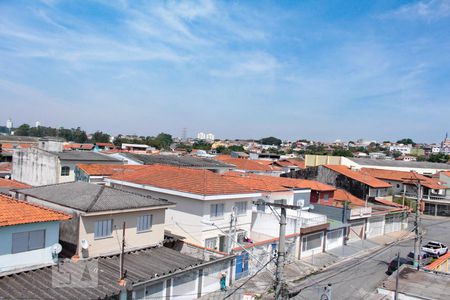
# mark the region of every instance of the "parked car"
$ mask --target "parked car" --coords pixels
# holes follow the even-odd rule
[[[396,258],[390,262],[388,266],[388,270],[386,272],[387,275],[390,275],[397,270],[398,266],[398,259]],[[400,257],[399,267],[400,266],[404,264],[407,264],[412,265],[412,261],[406,258],[404,258]]]
[[[426,244],[427,245],[422,246],[422,251],[429,253],[434,256],[437,257],[438,257],[447,253],[448,251],[448,247],[445,245],[439,242],[433,241],[431,241]]]
[[[423,266],[427,265],[431,263],[433,258],[431,254],[427,253],[428,252],[421,251],[421,265]],[[414,252],[410,252],[407,256],[407,259],[411,261],[412,263],[414,260]]]

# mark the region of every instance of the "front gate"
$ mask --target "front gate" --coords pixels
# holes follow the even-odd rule
[[[246,252],[242,252],[242,254],[236,257],[236,280],[237,280],[248,275],[249,271],[248,269],[249,265],[249,254]]]

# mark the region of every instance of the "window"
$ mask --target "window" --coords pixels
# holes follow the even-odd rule
[[[34,231],[15,233],[12,234],[12,253],[17,253],[29,251],[39,249],[45,248],[45,230],[37,230]]]
[[[217,242],[217,238],[207,238],[209,239],[205,239],[205,247],[211,249],[216,249]]]
[[[222,217],[224,214],[224,204],[222,203],[218,203],[220,204],[211,204],[210,209],[210,217],[213,218]]]
[[[314,234],[303,237],[302,244],[302,251],[306,251],[319,248],[322,246],[322,233],[316,233],[318,234]]]
[[[259,204],[257,204],[257,211],[260,212],[265,212],[265,204],[263,203]]]
[[[101,238],[108,237],[112,235],[112,223],[113,223],[112,219],[108,219],[110,220],[106,220],[96,221],[95,224],[94,238]]]
[[[235,205],[237,214],[240,215],[246,215],[247,213],[247,202],[236,202]]]
[[[66,166],[63,166],[61,169],[61,176],[69,176],[70,172],[70,167]]]
[[[324,202],[328,202],[329,198],[329,194],[325,194],[323,198]]]
[[[139,216],[137,222],[137,232],[141,232],[150,230],[152,225],[152,215],[142,215],[144,216]]]

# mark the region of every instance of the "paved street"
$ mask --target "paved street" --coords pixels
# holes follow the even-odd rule
[[[294,289],[302,288],[302,291],[293,299],[320,299],[323,289],[328,283],[332,283],[332,299],[381,299],[375,292],[376,288],[387,276],[385,273],[388,264],[395,256],[398,250],[404,256],[413,249],[414,240],[407,240],[391,247],[387,247],[375,253],[356,258],[352,258],[341,264],[333,266],[321,273],[307,277],[298,283]],[[423,225],[426,231],[423,241],[425,243],[430,240],[437,240],[450,245],[450,236],[448,233],[450,226],[450,218],[440,218],[424,217],[423,221]]]

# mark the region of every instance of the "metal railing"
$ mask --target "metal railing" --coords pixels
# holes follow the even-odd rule
[[[435,195],[423,195],[422,198],[424,200],[437,200],[446,201],[450,201],[450,195],[439,195],[433,194]],[[417,194],[411,193],[406,193],[405,196],[407,198],[413,199],[417,199]],[[395,196],[398,197],[403,197],[403,194],[399,194]]]

